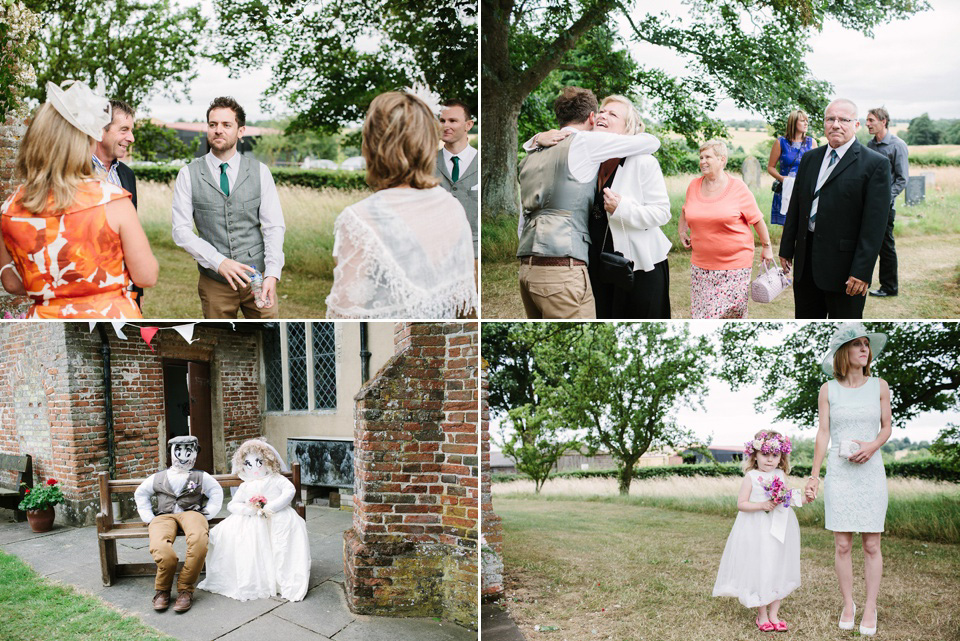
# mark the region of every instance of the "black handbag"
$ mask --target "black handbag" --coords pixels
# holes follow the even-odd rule
[[[783,185],[781,181],[774,180],[774,181],[771,188],[773,193],[781,193],[782,191]]]
[[[612,252],[600,251],[598,265],[598,275],[601,282],[614,285],[617,289],[631,290],[634,282],[634,262],[626,258],[622,253],[617,251]],[[609,220],[602,247],[605,246],[607,235],[609,231]],[[624,228],[624,238],[626,236]],[[621,219],[621,227],[623,223]]]

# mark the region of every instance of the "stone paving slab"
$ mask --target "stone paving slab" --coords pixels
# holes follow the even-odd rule
[[[356,619],[343,630],[332,638],[336,641],[477,641],[477,633],[460,627],[448,622],[443,622],[428,618],[389,618],[358,615]]]
[[[331,641],[328,637],[321,636],[312,631],[269,613],[221,637],[216,641],[260,641],[280,639],[284,641]]]
[[[357,618],[347,607],[345,596],[342,586],[332,581],[328,581],[318,587],[311,590],[303,602],[288,602],[275,609],[271,614],[313,631],[326,637],[333,637]]]

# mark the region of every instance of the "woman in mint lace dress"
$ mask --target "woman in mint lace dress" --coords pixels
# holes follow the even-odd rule
[[[891,435],[890,388],[884,380],[870,375],[870,362],[883,348],[888,337],[881,333],[868,333],[862,323],[847,323],[840,326],[831,339],[829,348],[821,363],[823,371],[834,378],[822,386],[819,395],[819,428],[816,438],[812,472],[806,487],[808,500],[815,498],[819,488],[819,471],[826,455],[827,473],[825,481],[825,527],[835,534],[835,567],[844,604],[838,622],[839,629],[853,629],[856,612],[853,596],[852,540],[854,532],[860,532],[862,540],[866,594],[860,625],[861,636],[872,636],[877,630],[877,601],[882,573],[881,539],[887,506],[887,484],[882,459],[878,452]]]
[[[814,140],[806,135],[808,124],[807,115],[801,110],[796,110],[790,113],[787,122],[786,135],[778,137],[773,145],[768,162],[767,171],[772,176],[780,183],[780,188],[774,194],[771,211],[771,224],[783,225],[785,221],[784,192],[789,203],[789,192],[792,188],[793,184],[792,178],[796,176],[802,156],[813,147]],[[775,168],[779,160],[779,171]]]

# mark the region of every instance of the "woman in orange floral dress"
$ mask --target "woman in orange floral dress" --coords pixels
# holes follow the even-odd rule
[[[158,267],[127,191],[94,176],[91,159],[93,141],[102,137],[102,127],[110,123],[109,102],[93,94],[83,83],[76,83],[65,92],[52,83],[47,83],[49,101],[38,109],[20,145],[16,167],[23,182],[0,208],[0,227],[4,241],[0,249],[0,279],[7,292],[31,297],[35,301],[28,313],[28,318],[142,318],[129,284],[150,288],[157,280]]]

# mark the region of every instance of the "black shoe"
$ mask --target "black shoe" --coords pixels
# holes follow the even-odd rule
[[[868,293],[872,296],[881,297],[894,297],[898,295],[896,292],[890,292],[881,288],[877,289]]]

